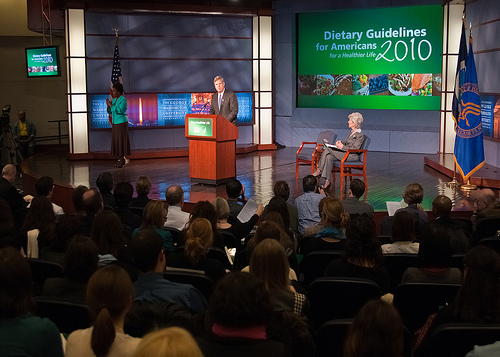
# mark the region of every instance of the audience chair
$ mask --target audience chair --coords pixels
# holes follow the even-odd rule
[[[500,218],[488,218],[478,221],[474,237],[474,244],[476,244],[483,238],[495,236],[498,230],[500,230]]]
[[[165,279],[173,282],[185,284],[191,284],[203,294],[208,301],[214,286],[214,283],[212,279],[206,275],[201,271],[186,269],[176,268],[167,266],[163,274]]]
[[[500,324],[459,323],[451,323],[439,326],[426,338],[430,339],[425,344],[425,349],[420,348],[415,351],[414,357],[440,356],[455,357],[463,357],[477,345],[484,345],[491,344],[500,340]]]
[[[122,230],[125,237],[129,240],[131,240],[133,235],[134,228],[131,226],[127,224],[123,224],[122,222]]]
[[[499,255],[500,253],[500,238],[493,236],[494,237],[490,237],[482,238],[477,244],[484,245],[491,248],[497,252]]]
[[[378,285],[374,282],[370,280],[350,278],[328,277],[323,277],[317,279],[312,282],[308,289],[311,308],[309,316],[316,326],[320,326],[328,320],[346,318],[353,318],[363,305],[370,300],[380,298],[381,294]]]
[[[26,258],[31,268],[32,272],[32,280],[36,283],[38,288],[41,289],[44,283],[47,278],[63,277],[63,267],[57,263],[46,261],[36,258]]]
[[[326,269],[331,261],[341,258],[345,253],[344,251],[314,251],[304,256],[300,263],[299,268],[300,273],[299,276],[299,280],[303,286],[307,289],[309,286],[316,278],[323,277]]]
[[[463,263],[464,254],[453,254],[451,260],[451,266],[452,268],[456,268],[463,272],[464,268],[464,261]]]
[[[241,245],[241,241],[238,240],[236,236],[232,233],[227,231],[219,230],[219,232],[223,238],[224,246],[228,248],[235,248]]]
[[[170,232],[172,236],[175,245],[181,244],[180,243],[181,235],[181,231],[175,228],[171,227],[164,227],[163,230]]]
[[[230,261],[226,253],[223,249],[216,247],[211,247],[208,252],[207,254],[207,258],[209,258],[217,260],[221,262],[226,269],[231,270],[232,268],[232,261]],[[180,246],[175,249],[175,253],[183,253],[184,251],[184,246]]]
[[[62,301],[47,297],[34,297],[36,315],[43,318],[47,318],[56,324],[61,333],[66,333],[68,334],[78,329],[83,329],[87,328],[91,325],[87,307],[84,305],[74,303],[66,301]]]
[[[316,170],[323,150],[323,140],[326,139],[329,143],[334,144],[337,136],[333,131],[324,131],[319,133],[318,137],[316,142],[303,142],[297,151],[296,156],[296,179],[298,179],[298,174],[299,164],[304,164],[311,165],[311,175]],[[303,147],[306,145],[315,145],[314,149],[311,147]]]
[[[406,283],[398,286],[395,290],[393,304],[400,313],[407,329],[412,333],[422,327],[430,315],[438,312],[439,308],[444,305],[451,302],[460,288],[460,284],[446,284],[424,283]]]
[[[135,214],[141,217],[142,217],[143,212],[144,208],[145,207],[133,206],[129,206],[129,209]]]
[[[391,289],[392,293],[401,282],[403,276],[406,269],[410,267],[418,267],[418,254],[400,253],[392,253],[390,254],[384,254],[384,261],[383,266],[388,270],[390,281]]]
[[[342,195],[344,191],[344,181],[346,181],[346,188],[347,186],[347,176],[351,179],[355,176],[362,176],[366,187],[365,194],[367,193],[368,187],[366,173],[366,158],[367,152],[371,139],[365,135],[363,143],[360,149],[352,149],[347,151],[344,157],[341,161],[334,161],[334,164],[332,172],[333,178],[333,184],[336,181],[335,176],[335,171],[340,171],[340,195]],[[356,161],[347,161],[348,155],[353,154],[359,154],[359,159]],[[353,169],[362,171],[361,173],[357,172],[352,172]]]

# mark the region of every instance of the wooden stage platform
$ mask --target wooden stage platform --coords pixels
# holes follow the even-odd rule
[[[36,155],[24,161],[21,166],[24,172],[23,187],[26,193],[34,193],[34,180],[45,175],[53,177],[57,186],[52,200],[62,206],[68,212],[73,212],[70,196],[72,189],[78,185],[94,186],[98,175],[105,171],[110,171],[113,175],[115,182],[126,181],[133,183],[138,176],[145,175],[151,178],[153,185],[150,198],[165,199],[165,189],[172,184],[180,184],[185,192],[185,201],[192,204],[200,200],[211,200],[218,196],[225,196],[225,186],[210,186],[190,183],[189,174],[189,162],[187,156],[164,158],[145,158],[142,154],[123,168],[114,168],[115,160],[107,159],[69,160],[66,150],[50,150]],[[386,212],[386,201],[401,201],[406,184],[418,181],[424,188],[424,208],[429,211],[434,197],[439,194],[445,194],[453,200],[455,211],[469,211],[471,207],[469,193],[446,186],[453,176],[450,172],[448,157],[440,155],[426,156],[419,154],[376,152],[368,152],[367,163],[368,190],[364,198],[369,203],[373,205],[376,211]],[[310,166],[302,165],[299,169],[299,179],[295,180],[295,158],[296,148],[285,148],[280,150],[258,151],[236,154],[237,168],[237,178],[244,184],[247,195],[266,205],[273,195],[273,185],[278,180],[287,180],[291,190],[290,203],[302,193],[302,177],[310,173]],[[491,174],[496,173],[496,169],[488,167],[479,171],[473,180],[494,188],[499,188],[500,178]],[[336,181],[333,194],[339,198],[339,182]]]

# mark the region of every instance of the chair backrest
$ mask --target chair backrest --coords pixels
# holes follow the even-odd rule
[[[316,336],[316,357],[342,357],[343,344],[349,328],[353,322],[353,318],[348,319],[338,319],[325,322],[318,330]]]
[[[299,267],[300,275],[300,281],[306,289],[316,278],[323,277],[326,269],[331,261],[341,258],[345,253],[344,251],[314,251],[304,256],[300,263]]]
[[[360,149],[364,150],[368,150],[369,144],[370,146],[371,139],[366,135],[364,135],[364,139],[362,144],[360,148]],[[364,162],[364,153],[360,153],[359,157],[359,161],[362,162]]]
[[[414,357],[435,356],[462,357],[466,355],[469,351],[473,350],[475,345],[484,345],[491,344],[500,340],[500,324],[459,323],[451,323],[439,326],[434,330],[428,338],[429,340],[425,350],[419,349],[415,351]]]
[[[419,328],[423,326],[429,315],[437,313],[440,307],[451,302],[460,288],[460,284],[446,284],[424,283],[406,283],[398,286],[395,290],[393,304],[400,313],[405,325],[412,334]]]
[[[476,231],[474,237],[474,242],[476,243],[483,238],[488,237],[495,236],[495,235],[500,228],[500,218],[485,218],[487,219],[480,220],[477,224]]]
[[[32,272],[32,279],[38,286],[41,289],[46,279],[48,278],[63,277],[63,267],[57,263],[46,261],[36,258],[26,258],[31,268]]]
[[[36,315],[42,317],[47,318],[56,324],[61,333],[70,333],[78,329],[83,329],[88,328],[91,324],[87,308],[85,305],[77,304],[65,301],[62,301],[47,297],[39,297],[34,297]]]
[[[173,282],[185,284],[191,284],[203,294],[208,301],[210,296],[213,289],[214,284],[213,280],[202,272],[196,272],[192,270],[182,269],[167,267],[167,269],[163,274],[165,279]]]
[[[172,236],[173,240],[175,244],[179,244],[180,243],[181,231],[175,228],[171,227],[164,227],[163,230],[170,232]]]
[[[318,134],[317,143],[319,145],[323,145],[323,140],[325,140],[326,139],[328,143],[333,144],[334,144],[337,136],[334,131],[328,130],[327,131],[323,131]]]
[[[207,258],[209,258],[220,261],[226,269],[232,270],[232,262],[230,262],[228,257],[226,253],[223,249],[216,247],[210,247],[208,252],[207,253]],[[176,254],[177,253],[183,253],[184,251],[184,246],[180,246],[175,249]]]
[[[493,249],[498,253],[500,254],[500,238],[496,237],[492,236],[494,237],[487,237],[482,239],[477,243],[483,245],[484,245]]]
[[[395,253],[393,254],[384,254],[384,261],[383,266],[388,270],[390,280],[391,288],[392,293],[401,282],[403,276],[406,269],[410,267],[418,267],[418,254],[400,253]]]
[[[317,279],[312,282],[308,289],[311,308],[310,313],[311,320],[318,326],[329,320],[344,318],[353,318],[363,305],[370,300],[380,298],[381,294],[378,285],[374,282],[370,280],[350,278],[328,277],[323,277]]]
[[[234,234],[228,231],[223,230],[219,230],[219,232],[223,238],[224,243],[224,247],[225,246],[229,248],[235,248],[239,246],[237,245],[241,245],[241,243]]]

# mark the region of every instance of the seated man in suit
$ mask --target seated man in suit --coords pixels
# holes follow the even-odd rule
[[[364,182],[358,179],[353,179],[350,184],[348,195],[342,202],[346,211],[351,215],[365,215],[373,220],[374,217],[374,211],[373,206],[365,202],[359,200],[364,193],[366,187]]]
[[[163,250],[163,241],[160,235],[151,229],[142,229],[139,233],[135,235],[131,243],[131,248],[134,262],[140,271],[139,276],[135,284],[136,300],[151,302],[162,301],[178,303],[193,313],[203,313],[207,307],[207,303],[203,295],[190,284],[183,284],[171,282],[163,277],[163,271],[165,270],[166,262],[165,252]]]
[[[214,85],[217,93],[213,94],[211,101],[210,114],[221,115],[232,123],[235,123],[237,119],[238,109],[238,103],[236,94],[233,92],[225,90],[225,83],[223,77],[217,75],[214,79]]]

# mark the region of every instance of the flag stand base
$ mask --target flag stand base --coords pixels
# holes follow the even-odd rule
[[[469,191],[476,190],[478,188],[477,185],[470,184],[470,179],[469,181],[468,179],[467,184],[462,185],[461,188],[461,189],[465,191]]]

